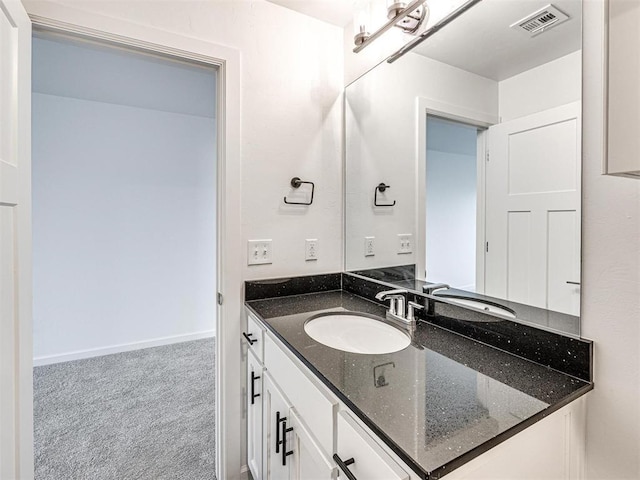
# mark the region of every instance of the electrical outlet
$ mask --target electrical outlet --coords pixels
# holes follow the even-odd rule
[[[364,256],[374,256],[375,254],[375,237],[371,236],[372,237],[365,237],[364,248]]]
[[[272,263],[272,239],[265,239],[263,240],[249,240],[248,242],[247,261],[248,265],[268,264]]]
[[[397,234],[398,241],[398,245],[397,254],[407,254],[412,253],[412,248],[413,244],[412,239],[412,234]]]
[[[318,239],[306,239],[305,244],[305,260],[309,261],[318,260]]]

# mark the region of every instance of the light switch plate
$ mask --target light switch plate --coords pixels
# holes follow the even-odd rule
[[[397,246],[398,244],[397,253],[400,254],[408,254],[412,253],[413,247],[412,234],[397,234],[398,241]]]
[[[264,239],[262,240],[249,240],[247,244],[247,265],[272,264],[272,239]]]

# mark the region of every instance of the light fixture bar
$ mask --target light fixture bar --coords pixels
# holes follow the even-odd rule
[[[362,43],[353,49],[353,53],[358,53],[367,46],[410,14],[427,0],[412,0],[406,8],[399,12],[396,16],[389,20],[381,27],[373,33]]]
[[[469,0],[428,29],[426,30],[416,38],[401,48],[387,59],[387,63],[393,63],[421,43],[451,22],[482,1],[483,0]]]

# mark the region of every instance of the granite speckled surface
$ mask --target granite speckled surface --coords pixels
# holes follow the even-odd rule
[[[431,302],[433,311],[431,315],[426,315],[424,310],[417,315],[438,326],[516,355],[588,381],[592,379],[591,365],[592,343],[576,337],[561,334],[534,326],[519,320],[510,320],[488,313],[467,308],[442,301],[442,297],[416,294],[410,294],[412,300],[423,304]],[[345,273],[342,280],[342,289],[374,301],[376,293],[390,288],[388,284],[351,274]],[[541,309],[535,309],[550,315],[559,314]]]
[[[437,479],[592,389],[591,383],[497,349],[425,321],[420,321],[410,346],[396,353],[379,355],[367,355],[344,352],[320,344],[304,333],[304,323],[310,316],[327,311],[357,311],[384,317],[385,307],[353,293],[337,290],[247,301],[246,306],[257,315],[273,333],[423,479]]]
[[[538,328],[542,328],[552,331],[577,337],[580,333],[580,317],[549,310],[467,291],[452,288],[444,290],[439,290],[435,295],[446,299],[447,297],[477,299],[491,302],[506,307],[515,313],[519,322],[526,323]],[[345,276],[364,277],[374,282],[380,282],[394,288],[403,288],[415,292],[422,293],[424,285],[428,285],[432,282],[420,280],[412,276],[411,266],[402,266],[400,267],[390,267],[379,269],[364,270],[345,273]]]

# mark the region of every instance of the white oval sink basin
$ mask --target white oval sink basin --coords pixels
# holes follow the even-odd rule
[[[410,337],[400,330],[379,320],[365,316],[346,313],[324,314],[313,318],[305,322],[304,329],[309,336],[318,342],[330,347],[347,352],[365,354],[377,354],[392,353],[403,349],[410,345]]]
[[[440,295],[440,298],[445,299],[450,302],[463,306],[472,307],[490,313],[498,314],[506,317],[515,319],[516,317],[515,312],[505,307],[501,307],[493,304],[474,299],[469,298],[451,297],[453,296]]]

